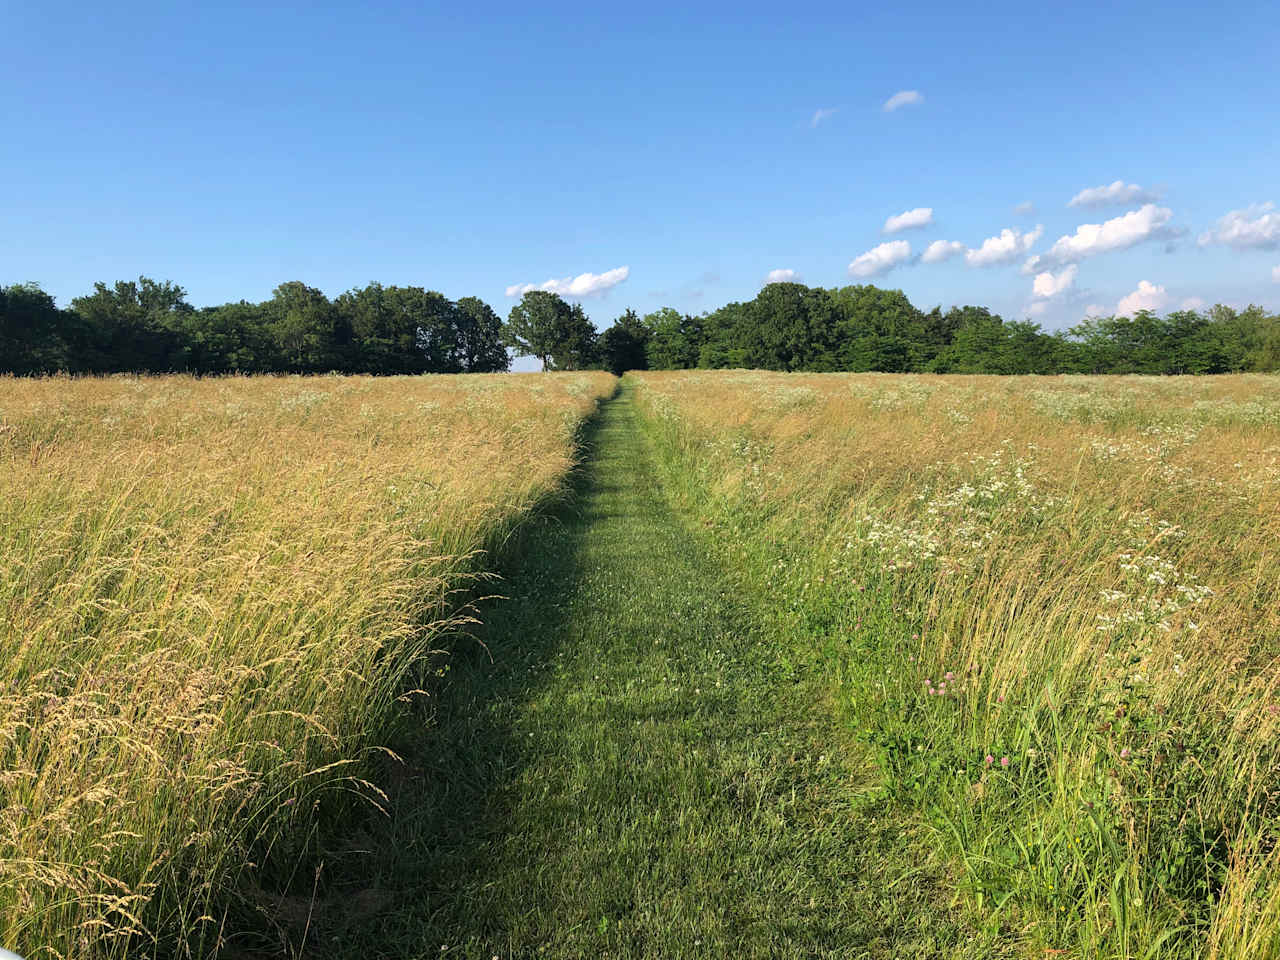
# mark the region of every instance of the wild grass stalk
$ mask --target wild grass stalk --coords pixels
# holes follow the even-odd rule
[[[0,379],[0,943],[31,957],[213,955],[246,912],[270,910],[267,888],[284,882],[325,816],[340,815],[344,803],[381,801],[368,765],[400,698],[423,686],[438,647],[460,615],[460,593],[486,569],[486,556],[533,505],[559,488],[574,456],[574,431],[614,381],[606,374],[393,378],[352,377]]]
[[[691,372],[635,375],[654,436],[701,477],[711,502],[746,549],[777,554],[768,587],[795,608],[797,625],[844,643],[843,689],[855,719],[878,745],[887,787],[919,810],[958,869],[959,887],[992,937],[1092,956],[1268,956],[1280,940],[1276,867],[1280,714],[1280,379],[1256,376],[1206,378],[958,377]]]

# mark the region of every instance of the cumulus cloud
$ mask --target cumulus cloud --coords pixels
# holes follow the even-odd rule
[[[1084,189],[1075,195],[1067,204],[1070,207],[1098,208],[1113,205],[1121,205],[1135,203],[1145,204],[1153,203],[1159,199],[1159,195],[1136,184],[1127,184],[1119,179],[1110,184]]]
[[[1096,255],[1127,248],[1147,240],[1172,236],[1174,232],[1167,226],[1173,214],[1170,209],[1152,204],[1147,204],[1140,208],[1099,224],[1081,224],[1074,234],[1061,236],[1045,255],[1031,258],[1024,266],[1024,272],[1031,273],[1040,268],[1077,262]]]
[[[942,262],[966,251],[965,245],[958,241],[948,241],[938,240],[929,244],[921,258],[922,263],[933,263]]]
[[[1271,274],[1273,282],[1280,283],[1280,265],[1273,268]]]
[[[629,267],[625,265],[599,274],[585,272],[576,276],[557,279],[550,279],[540,284],[527,283],[508,286],[505,293],[509,297],[516,297],[532,291],[547,291],[566,297],[580,298],[601,295],[629,278]]]
[[[1071,288],[1074,284],[1078,269],[1077,265],[1071,264],[1057,274],[1048,271],[1037,274],[1033,282],[1033,296],[1045,299],[1056,297]]]
[[[1206,301],[1201,298],[1196,296],[1192,296],[1184,299],[1179,306],[1185,310],[1202,310],[1206,305]]]
[[[1032,231],[1024,233],[1015,229],[1005,228],[999,235],[987,238],[979,248],[966,251],[965,258],[968,265],[974,267],[985,267],[1011,263],[1031,248],[1043,233],[1043,227],[1039,225]]]
[[[1090,303],[1085,307],[1085,317],[1100,317],[1108,315],[1107,309],[1102,305]]]
[[[1274,249],[1280,245],[1280,213],[1275,212],[1275,204],[1268,202],[1229,212],[1219,220],[1213,229],[1202,234],[1199,238],[1200,245],[1219,244],[1227,245],[1237,249]]]
[[[772,270],[768,273],[764,282],[766,285],[771,283],[794,282],[799,281],[799,275],[796,270],[785,268]]]
[[[814,113],[811,118],[810,124],[811,128],[816,128],[823,122],[838,112],[838,108],[818,108]]]
[[[850,276],[863,278],[877,276],[887,272],[910,257],[911,250],[909,242],[904,240],[897,240],[883,243],[855,258],[848,266],[848,272]]]
[[[888,217],[882,231],[889,234],[908,229],[922,228],[933,223],[933,207],[919,207],[904,212],[898,215]]]
[[[1025,201],[1016,205],[1012,211],[1019,216],[1032,216],[1036,211],[1035,205],[1030,201]]]
[[[1031,317],[1038,317],[1043,315],[1048,310],[1049,304],[1044,300],[1031,303],[1026,309],[1026,313]]]
[[[904,106],[919,104],[923,102],[924,98],[920,92],[915,90],[903,90],[897,92],[887,99],[883,105],[884,112],[892,112]]]
[[[1143,310],[1159,311],[1165,308],[1169,303],[1170,299],[1164,286],[1155,285],[1143,279],[1134,291],[1121,298],[1117,305],[1115,313],[1119,316],[1132,316]]]

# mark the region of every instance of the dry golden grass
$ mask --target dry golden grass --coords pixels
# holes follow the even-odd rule
[[[1219,957],[1270,956],[1280,949],[1280,871],[1276,857],[1280,777],[1280,379],[1271,375],[1201,378],[969,377],[690,372],[635,374],[647,411],[724,501],[810,542],[797,590],[838,597],[857,580],[888,595],[906,623],[901,661],[879,665],[885,710],[904,735],[940,756],[937,771],[976,761],[962,788],[951,787],[949,832],[971,838],[952,851],[976,877],[993,873],[1010,831],[1058,877],[1051,894],[1017,886],[1026,862],[998,878],[1042,929],[1045,944],[1122,957],[1140,946],[1172,951],[1165,928]],[[1023,773],[1002,802],[991,801],[981,757],[989,752]],[[1097,853],[1069,849],[1098,808]],[[937,689],[947,671],[954,673],[950,691]]]
[[[449,595],[485,566],[477,551],[494,546],[535,503],[557,491],[571,463],[575,430],[615,381],[607,374],[397,378],[270,378],[199,380],[183,377],[0,381],[0,944],[37,956],[100,957],[147,951],[209,953],[217,943],[228,892],[249,880],[249,856],[289,849],[310,832],[318,798],[347,790],[378,800],[377,787],[359,778],[397,699],[413,688],[454,607]]]

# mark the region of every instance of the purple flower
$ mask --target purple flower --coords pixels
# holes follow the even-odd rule
[[[994,756],[988,753],[985,757],[985,765],[990,766],[994,761]]]
[[[954,673],[950,671],[947,671],[944,676],[944,681],[950,681],[954,679]]]
[[[1000,761],[1002,768],[1007,768],[1010,764],[1010,758],[1007,756],[1003,756]]]
[[[1120,754],[1120,759],[1128,759],[1130,755],[1130,749],[1127,747],[1121,749]]]

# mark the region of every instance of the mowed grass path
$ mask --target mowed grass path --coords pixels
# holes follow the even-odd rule
[[[455,653],[430,733],[401,746],[410,761],[392,797],[391,817],[378,821],[330,866],[329,893],[312,913],[305,953],[370,957],[928,957],[961,953],[966,939],[937,906],[938,886],[912,865],[919,840],[877,795],[878,773],[824,697],[822,677],[781,665],[805,641],[768,635],[761,599],[736,595],[696,524],[672,511],[626,390],[600,411],[573,503],[536,531],[500,590],[509,598],[486,610],[485,645]]]

